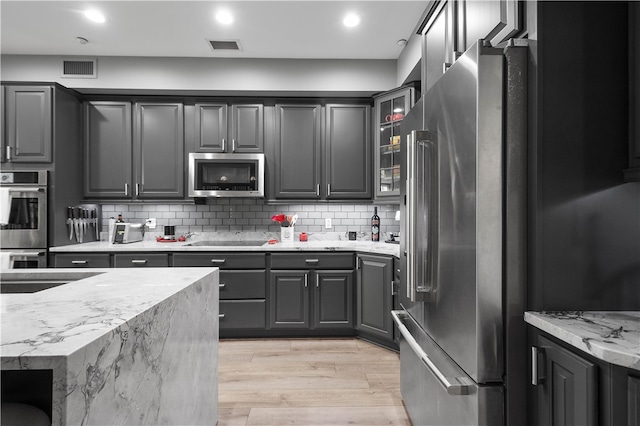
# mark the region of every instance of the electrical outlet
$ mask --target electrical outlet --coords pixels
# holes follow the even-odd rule
[[[325,229],[331,229],[332,227],[332,219],[330,218],[325,218]]]
[[[156,220],[155,218],[150,218],[145,221],[145,225],[146,225],[148,229],[155,229],[157,225]]]

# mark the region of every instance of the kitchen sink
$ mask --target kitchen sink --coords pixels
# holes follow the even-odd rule
[[[233,241],[227,240],[222,240],[220,241],[199,241],[187,244],[184,246],[256,246],[258,247],[264,245],[267,241],[258,240],[260,241],[246,240]]]

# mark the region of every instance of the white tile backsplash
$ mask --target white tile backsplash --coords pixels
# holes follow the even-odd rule
[[[103,231],[107,230],[109,217],[116,218],[120,212],[126,222],[143,222],[149,218],[156,218],[157,224],[156,232],[162,232],[164,225],[175,225],[177,233],[196,232],[217,232],[236,231],[279,232],[279,225],[270,219],[273,215],[282,213],[288,215],[298,214],[299,218],[295,226],[295,232],[324,233],[354,231],[360,233],[370,234],[370,218],[373,214],[374,206],[369,204],[298,204],[282,205],[266,204],[261,200],[239,199],[211,199],[205,205],[183,204],[130,204],[102,204],[103,220]],[[398,209],[398,205],[377,205],[381,223],[381,233],[386,237],[387,232],[400,232],[400,222],[395,220],[395,213]],[[324,228],[325,218],[331,218],[333,227],[329,230]]]

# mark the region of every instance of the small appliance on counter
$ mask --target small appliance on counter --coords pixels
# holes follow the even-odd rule
[[[112,243],[116,244],[121,243],[129,243],[141,241],[143,240],[145,229],[145,223],[115,223],[114,227],[113,238]]]

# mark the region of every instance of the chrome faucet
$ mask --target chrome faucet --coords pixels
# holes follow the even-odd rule
[[[184,234],[185,239],[187,240],[191,238],[193,236],[197,234],[194,232],[188,232]]]

